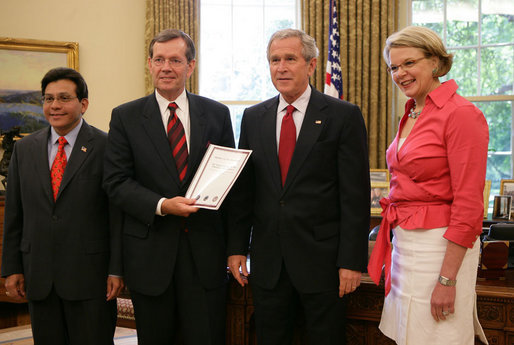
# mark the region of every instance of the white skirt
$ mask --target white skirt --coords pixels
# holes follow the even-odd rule
[[[474,345],[475,333],[487,345],[487,341],[478,320],[476,305],[476,294],[475,290],[480,244],[478,239],[472,249],[468,249],[462,263],[457,276],[455,312],[442,321],[436,322],[431,315],[431,296],[439,275],[447,245],[447,240],[442,237],[447,228],[408,230],[397,227],[394,230],[391,273],[391,291],[385,299],[379,328],[385,335],[394,340],[400,345],[448,344],[457,345]]]

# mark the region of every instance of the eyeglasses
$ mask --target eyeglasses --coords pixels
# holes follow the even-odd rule
[[[167,60],[170,66],[174,67],[178,67],[182,66],[185,62],[182,60],[174,58],[167,59],[159,57],[152,59],[153,64],[158,67],[164,66]]]
[[[414,67],[417,63],[423,59],[427,58],[426,57],[422,57],[417,59],[412,60],[408,60],[398,65],[392,65],[387,67],[388,72],[389,72],[392,74],[394,74],[398,72],[400,67],[405,71],[410,69]]]
[[[48,95],[45,95],[41,97],[41,100],[43,103],[50,104],[57,100],[58,103],[67,103],[76,98],[79,98],[75,96],[75,97],[67,95],[60,95],[56,97]]]

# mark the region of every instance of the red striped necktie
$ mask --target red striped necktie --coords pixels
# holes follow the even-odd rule
[[[188,162],[188,152],[187,145],[184,128],[181,122],[178,118],[176,114],[176,109],[178,108],[177,103],[173,102],[168,105],[170,112],[167,127],[167,134],[170,145],[176,165],[180,180],[182,182],[186,174]]]
[[[293,154],[296,142],[296,129],[293,118],[293,114],[295,107],[291,105],[287,106],[286,114],[283,118],[281,128],[279,142],[279,162],[281,174],[282,186],[284,186],[288,171],[289,167]]]
[[[64,147],[68,143],[65,137],[61,136],[58,140],[59,144],[57,152],[55,158],[51,167],[51,181],[53,193],[54,200],[56,200],[60,185],[62,181],[63,174],[67,164],[67,159]]]

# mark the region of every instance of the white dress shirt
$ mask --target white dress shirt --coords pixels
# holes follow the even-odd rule
[[[310,100],[311,92],[312,92],[311,88],[308,84],[307,87],[303,94],[291,104],[295,107],[295,111],[293,113],[293,120],[295,124],[296,130],[296,139],[298,139],[299,134],[305,115],[308,104]],[[286,114],[286,109],[289,104],[285,100],[280,93],[279,100],[279,104],[277,110],[276,134],[277,146],[277,154],[278,152],[280,137],[281,127],[283,118]]]

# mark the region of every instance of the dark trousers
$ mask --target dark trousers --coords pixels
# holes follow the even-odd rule
[[[187,235],[181,232],[181,237],[174,274],[171,284],[163,294],[158,296],[148,296],[131,290],[131,295],[134,307],[139,345],[170,345],[179,343],[177,339],[179,333],[181,339],[180,344],[189,345],[225,345],[226,307],[226,285],[210,290],[206,289],[201,285],[196,267],[195,267]]]
[[[29,310],[31,318],[34,345],[113,345],[113,339],[116,325],[117,313],[116,300],[107,302],[105,298],[97,299],[73,301],[65,300],[59,297],[53,288],[48,297],[43,300],[37,301],[29,301]]]
[[[258,345],[285,345],[292,344],[295,322],[298,318],[298,314],[303,310],[305,318],[305,328],[309,345],[342,345],[346,343],[345,336],[345,318],[346,298],[338,298],[338,287],[334,287],[334,291],[307,294],[299,292],[292,284],[284,265],[277,286],[270,290],[262,288],[252,283],[252,292],[255,310],[255,318],[257,341]]]

